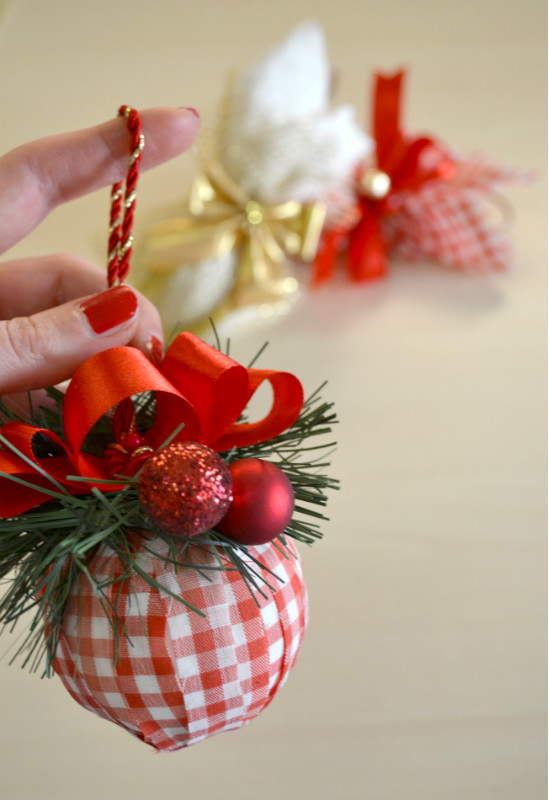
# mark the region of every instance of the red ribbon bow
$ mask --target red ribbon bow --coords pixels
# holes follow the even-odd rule
[[[352,278],[361,281],[383,276],[387,271],[389,255],[406,261],[429,260],[451,268],[480,272],[504,269],[510,262],[513,249],[505,229],[492,218],[495,204],[486,202],[504,184],[528,183],[536,177],[534,173],[499,164],[481,154],[463,158],[450,154],[431,137],[411,137],[402,132],[400,124],[402,86],[405,73],[401,71],[392,76],[375,75],[373,130],[377,151],[377,168],[359,168],[356,178],[356,203],[347,213],[347,221],[327,232],[318,253],[314,281],[318,283],[331,276],[339,250],[347,249],[347,259]]]
[[[359,219],[354,228],[335,228],[326,234],[318,252],[314,280],[317,284],[330,277],[333,271],[338,251],[347,246],[347,257],[352,279],[362,281],[383,276],[387,270],[387,255],[388,245],[382,224],[384,219],[398,212],[409,195],[417,192],[426,182],[450,178],[454,170],[454,163],[433,139],[425,136],[415,138],[405,135],[401,130],[400,119],[402,84],[405,73],[401,71],[392,76],[374,75],[373,137],[376,145],[377,170],[359,168],[356,177],[357,200],[354,217]],[[365,182],[375,172],[382,173],[388,189],[379,196],[369,190]]]
[[[175,441],[198,441],[219,452],[272,439],[291,426],[299,416],[304,400],[301,382],[291,373],[270,370],[248,369],[206,344],[190,333],[182,333],[170,345],[158,369],[140,351],[131,347],[116,347],[93,356],[77,369],[68,387],[63,404],[64,441],[52,431],[21,422],[6,423],[0,429],[0,434],[19,452],[11,451],[6,445],[0,452],[0,517],[14,516],[47,501],[56,489],[53,479],[57,481],[59,493],[84,494],[94,486],[110,491],[118,487],[103,482],[112,478],[107,458],[92,455],[81,450],[85,439],[97,421],[111,409],[136,394],[153,390],[156,395],[155,422],[143,438],[153,451],[160,447],[182,422],[184,426]],[[269,381],[273,391],[273,406],[263,419],[250,423],[237,422],[253,394],[264,381]],[[45,456],[36,455],[37,438],[47,444]],[[93,482],[70,481],[71,474],[92,478]],[[1,473],[32,483],[34,488],[18,483],[9,477],[1,477]],[[49,489],[47,493],[39,491],[40,487]]]

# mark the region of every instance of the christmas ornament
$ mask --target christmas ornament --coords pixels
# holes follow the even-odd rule
[[[231,539],[245,545],[260,545],[271,541],[282,533],[291,520],[294,509],[295,500],[292,486],[288,478],[277,465],[264,460],[251,458],[232,462],[230,466],[233,488],[233,500],[226,514],[217,525],[217,529]]]
[[[33,408],[28,419],[19,418],[0,397],[0,416],[8,421],[0,426],[0,576],[8,585],[0,601],[0,622],[11,627],[28,612],[35,615],[16,655],[35,670],[45,656],[45,675],[57,673],[72,696],[84,707],[121,726],[158,750],[175,750],[247,723],[273,699],[295,662],[303,638],[307,614],[306,590],[295,542],[312,543],[323,535],[319,528],[327,490],[337,488],[337,481],[318,470],[318,434],[328,432],[336,421],[330,404],[322,402],[317,391],[305,401],[300,381],[288,372],[245,367],[187,331],[177,336],[155,364],[134,347],[116,347],[93,356],[78,367],[64,393],[51,386],[48,407]],[[123,282],[129,268],[138,165],[144,142],[138,113],[122,106],[132,141],[127,181],[113,187],[108,266],[108,286]],[[257,498],[248,501],[241,532],[232,525],[230,538],[219,529],[232,497],[231,469],[238,477],[238,497],[245,497],[250,482]],[[273,404],[261,420],[246,422],[246,405],[265,381],[272,388]],[[238,464],[266,464],[271,478],[257,482],[254,471],[241,473]],[[315,459],[309,462],[307,441],[315,435]],[[249,547],[243,543],[264,541],[268,529],[272,543]],[[273,490],[285,487],[282,501]],[[300,505],[292,515],[294,494]]]
[[[355,201],[338,220],[329,220],[315,261],[314,282],[319,283],[331,277],[340,252],[344,251],[350,274],[354,280],[362,281],[385,276],[391,256],[409,261],[432,260],[449,267],[471,271],[501,270],[508,265],[512,252],[511,243],[506,233],[491,221],[490,196],[505,184],[522,183],[532,179],[531,173],[498,165],[483,156],[462,157],[430,136],[410,137],[401,128],[402,85],[406,73],[401,71],[392,76],[374,75],[373,135],[376,144],[375,164],[356,167]]]
[[[198,535],[214,527],[226,513],[232,500],[232,481],[228,466],[214,451],[207,447],[193,442],[175,442],[158,451],[147,460],[138,479],[139,497],[148,516],[161,530],[174,536],[188,537]]]
[[[248,73],[231,82],[222,98],[215,124],[206,132],[199,145],[200,166],[183,213],[174,213],[149,231],[142,247],[140,286],[160,307],[167,329],[182,324],[208,336],[208,317],[212,317],[220,334],[235,337],[239,332],[256,328],[283,316],[296,304],[302,291],[294,263],[314,259],[323,223],[351,203],[351,176],[354,165],[372,150],[372,141],[357,127],[351,106],[330,107],[331,71],[323,32],[316,23],[308,22],[295,29],[287,39]]]

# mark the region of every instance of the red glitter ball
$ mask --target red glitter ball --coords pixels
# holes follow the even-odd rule
[[[151,456],[147,461],[139,478],[139,498],[150,520],[166,533],[181,537],[190,537],[198,535],[213,527],[226,513],[232,500],[232,479],[227,465],[219,455],[206,446],[193,442],[177,442],[169,445]]]

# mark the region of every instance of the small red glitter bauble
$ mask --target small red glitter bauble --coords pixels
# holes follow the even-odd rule
[[[175,442],[157,452],[148,459],[139,478],[139,497],[148,516],[161,530],[174,536],[189,537],[198,535],[215,526],[229,508],[232,498],[232,481],[228,466],[219,455],[206,446],[193,442]]]
[[[251,458],[232,462],[229,467],[233,483],[233,500],[227,513],[215,528],[219,531],[236,542],[247,545],[257,545],[269,542],[282,533],[290,521],[294,510],[295,498],[290,481],[278,466],[265,460]]]

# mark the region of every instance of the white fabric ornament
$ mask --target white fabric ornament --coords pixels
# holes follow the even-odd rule
[[[348,104],[330,109],[331,70],[323,31],[317,23],[311,21],[297,27],[285,41],[248,73],[234,83],[227,92],[217,133],[217,155],[229,173],[249,195],[263,203],[277,203],[291,199],[303,201],[323,201],[329,206],[344,193],[355,165],[373,151],[374,143],[356,124],[354,108]]]
[[[246,74],[234,80],[227,89],[214,124],[206,127],[198,150],[205,173],[213,162],[219,165],[244,195],[265,207],[277,206],[288,201],[323,204],[328,220],[339,217],[353,200],[353,168],[373,151],[373,142],[357,125],[353,108],[349,105],[330,108],[331,70],[323,31],[316,22],[310,21],[298,26],[280,46],[275,49]],[[231,288],[242,279],[238,247],[227,253],[188,259],[182,243],[180,258],[168,271],[154,270],[155,235],[152,231],[149,245],[151,272],[144,288],[160,308],[167,331],[177,326],[189,326],[212,315],[220,335],[234,338],[244,331],[260,327],[289,312],[304,290],[289,268],[291,253],[277,267],[277,278],[256,284],[259,291],[231,296]],[[196,329],[204,339],[209,337],[208,324]],[[177,237],[172,234],[170,246]]]

